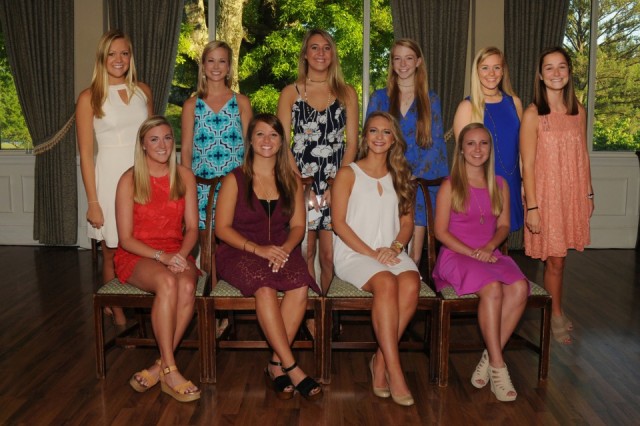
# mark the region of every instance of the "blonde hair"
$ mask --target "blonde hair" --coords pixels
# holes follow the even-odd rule
[[[205,45],[200,59],[200,63],[198,69],[198,79],[196,96],[203,99],[208,95],[208,89],[207,80],[204,69],[207,55],[211,52],[219,48],[223,48],[228,53],[228,73],[225,79],[225,86],[231,87],[231,77],[233,74],[232,66],[233,58],[233,51],[227,43],[223,41],[211,41]]]
[[[368,155],[369,149],[367,142],[368,131],[370,123],[374,118],[379,117],[387,119],[391,125],[391,129],[394,142],[389,149],[387,156],[387,168],[392,178],[393,183],[398,199],[398,205],[401,216],[407,214],[412,210],[415,200],[415,187],[412,183],[411,178],[412,174],[410,166],[406,159],[405,154],[407,146],[401,131],[397,120],[391,114],[381,111],[376,111],[369,115],[363,127],[362,134],[358,149],[357,159],[359,160],[364,158]]]
[[[472,122],[464,127],[461,131],[455,145],[453,162],[451,170],[450,179],[452,190],[452,198],[451,202],[452,210],[459,213],[464,213],[468,206],[470,195],[470,187],[466,170],[466,163],[463,155],[462,148],[465,138],[468,132],[475,129],[481,129],[486,132],[490,143],[490,148],[489,159],[484,164],[484,173],[491,202],[491,211],[494,216],[499,216],[502,211],[503,205],[501,192],[497,186],[495,171],[493,142],[491,134],[482,123]]]
[[[501,80],[498,85],[498,89],[510,96],[516,96],[511,86],[508,66],[502,51],[496,47],[491,46],[481,49],[475,56],[472,67],[471,78],[471,95],[470,100],[472,108],[471,122],[484,122],[485,96],[482,90],[479,74],[479,67],[485,59],[494,55],[500,56],[503,73]]]
[[[245,142],[245,152],[242,170],[246,178],[246,195],[247,203],[252,206],[252,197],[254,151],[252,146],[251,141],[255,127],[259,122],[263,122],[273,128],[280,137],[281,144],[278,152],[276,155],[276,162],[274,167],[275,181],[282,204],[283,212],[288,215],[293,215],[295,208],[295,195],[298,183],[297,178],[289,159],[289,155],[284,136],[284,128],[280,120],[274,114],[262,113],[253,117],[248,126]]]
[[[327,31],[319,29],[314,29],[307,31],[303,39],[298,62],[298,78],[306,81],[308,70],[308,62],[305,57],[310,38],[315,35],[320,35],[328,42],[331,47],[331,63],[328,70],[327,80],[327,84],[330,90],[336,97],[341,105],[345,106],[348,98],[348,86],[345,81],[341,69],[337,52],[337,46],[333,38]]]
[[[136,144],[134,151],[134,165],[133,169],[134,181],[134,201],[139,204],[145,204],[149,202],[151,198],[150,174],[146,158],[146,152],[143,148],[144,139],[147,133],[153,128],[164,125],[168,126],[173,136],[173,131],[170,124],[166,118],[162,116],[151,116],[142,123],[139,129]],[[178,170],[176,158],[176,145],[174,141],[169,159],[169,169],[170,187],[169,200],[177,200],[183,197],[186,192],[186,188]]]
[[[127,43],[130,56],[129,68],[125,75],[125,82],[129,98],[133,95],[137,87],[137,77],[133,53],[132,44],[129,36],[118,29],[114,29],[105,33],[101,38],[98,44],[95,62],[90,89],[91,95],[91,105],[95,118],[101,118],[105,115],[102,108],[108,96],[109,80],[106,64],[112,44],[115,40],[122,39]]]
[[[419,147],[426,148],[431,147],[433,143],[431,129],[432,122],[431,111],[431,104],[429,96],[428,77],[424,56],[418,44],[413,40],[404,38],[396,41],[392,46],[389,58],[389,68],[387,82],[387,93],[390,100],[390,107],[389,111],[396,119],[400,120],[400,93],[397,74],[393,68],[393,59],[394,49],[399,46],[405,47],[410,49],[415,53],[416,57],[422,59],[420,65],[416,68],[414,82],[416,107],[417,111],[416,136],[416,142]]]

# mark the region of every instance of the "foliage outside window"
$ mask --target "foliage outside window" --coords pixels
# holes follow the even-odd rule
[[[308,29],[317,28],[326,29],[335,38],[345,79],[362,97],[363,17],[363,0],[346,0],[339,2],[327,2],[320,0],[229,0],[220,6],[226,8],[242,7],[242,39],[237,70],[239,86],[233,87],[249,97],[255,112],[276,112],[279,93],[286,85],[295,81],[297,74],[297,62],[303,36]],[[169,108],[167,112],[175,129],[179,129],[181,107],[184,101],[195,92],[198,61],[202,48],[207,42],[207,3],[202,0],[186,0]],[[370,73],[371,89],[385,87],[388,62],[389,48],[394,40],[389,0],[371,0],[371,56]],[[216,39],[228,41],[233,35],[223,33],[230,30],[218,25]],[[224,14],[225,8],[218,12]]]
[[[599,16],[597,22],[597,38],[594,122],[593,149],[611,151],[633,151],[640,150],[640,65],[640,2],[632,0],[600,0],[599,5]],[[589,88],[588,79],[591,18],[591,0],[571,0],[564,45],[571,54],[574,65],[574,81],[579,100],[586,106]]]
[[[31,137],[28,131],[19,101],[14,81],[8,60],[2,28],[0,28],[0,150],[23,150],[30,149],[32,145]]]

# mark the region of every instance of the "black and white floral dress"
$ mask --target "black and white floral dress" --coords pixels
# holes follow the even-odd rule
[[[297,85],[295,85],[298,96],[292,108],[292,116],[293,138],[292,151],[302,177],[313,177],[312,190],[321,197],[328,188],[328,179],[335,178],[336,173],[341,164],[345,149],[346,111],[345,107],[336,99],[322,111],[317,110],[310,106],[301,95]],[[332,230],[330,209],[326,206],[321,209],[321,216],[309,222],[309,230]]]

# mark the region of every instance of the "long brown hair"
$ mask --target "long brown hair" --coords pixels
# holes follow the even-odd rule
[[[463,145],[466,134],[470,131],[476,129],[483,129],[487,134],[490,144],[490,149],[489,158],[484,164],[484,173],[491,202],[492,215],[499,216],[502,211],[502,196],[500,191],[497,186],[495,174],[494,146],[491,134],[482,123],[472,122],[464,127],[461,131],[455,144],[453,162],[451,170],[450,179],[452,189],[451,206],[453,211],[460,213],[465,212],[468,206],[470,195],[470,187],[466,170],[466,163],[463,154]]]
[[[367,136],[370,123],[374,118],[379,117],[385,118],[389,121],[394,141],[387,154],[387,168],[392,178],[393,183],[398,199],[398,205],[401,216],[407,214],[412,210],[415,200],[415,187],[411,181],[412,172],[405,156],[407,146],[401,131],[397,120],[391,114],[381,111],[376,111],[369,115],[363,127],[362,134],[358,149],[357,160],[365,158],[369,151],[367,140]]]
[[[149,202],[151,197],[151,193],[150,174],[146,159],[146,153],[143,147],[144,138],[149,131],[154,128],[163,125],[168,126],[173,135],[173,130],[170,124],[166,118],[162,116],[151,116],[144,121],[139,128],[134,153],[134,165],[133,169],[134,181],[134,201],[139,204],[145,204]],[[186,188],[178,170],[176,158],[176,145],[174,141],[169,160],[170,195],[169,196],[170,200],[177,200],[183,197],[186,192]]]
[[[281,145],[276,156],[276,163],[274,169],[275,180],[276,186],[282,202],[282,208],[286,215],[292,215],[295,207],[295,195],[298,183],[296,175],[291,166],[288,155],[288,151],[284,137],[284,128],[281,122],[274,114],[262,113],[253,117],[248,126],[245,142],[245,147],[244,162],[242,166],[243,173],[246,177],[246,196],[247,202],[252,208],[253,178],[254,174],[253,170],[254,156],[254,151],[251,142],[254,130],[258,122],[262,122],[273,128],[278,134],[281,141]]]
[[[422,59],[420,65],[416,68],[414,81],[416,108],[417,109],[416,140],[417,145],[422,148],[429,148],[433,144],[431,128],[432,121],[431,112],[431,104],[429,96],[428,77],[424,56],[418,44],[413,40],[405,38],[394,41],[392,46],[389,58],[389,66],[387,82],[387,93],[390,100],[390,107],[389,112],[398,120],[400,120],[400,90],[398,86],[398,77],[393,68],[393,58],[394,50],[397,46],[401,46],[411,49],[415,54],[417,59]]]
[[[105,33],[101,38],[98,44],[90,89],[91,95],[91,105],[95,118],[102,118],[104,113],[102,108],[107,98],[109,86],[108,75],[106,64],[111,46],[114,41],[118,39],[123,39],[127,43],[130,57],[129,68],[125,75],[125,81],[129,98],[132,96],[137,89],[137,77],[131,41],[128,35],[116,28]]]
[[[559,53],[563,55],[568,65],[569,71],[569,75],[568,82],[563,89],[563,100],[564,104],[567,109],[567,115],[577,115],[579,102],[576,96],[573,81],[573,68],[571,59],[566,50],[560,47],[553,47],[545,49],[539,56],[537,72],[534,79],[534,97],[533,102],[536,106],[538,111],[538,115],[548,115],[551,111],[548,101],[546,86],[541,77],[544,58],[548,55],[554,53]]]
[[[305,57],[310,38],[315,35],[320,35],[328,42],[331,47],[331,63],[328,70],[327,80],[327,84],[330,90],[336,97],[341,105],[346,105],[348,97],[348,87],[345,82],[343,74],[341,70],[339,59],[337,52],[337,46],[332,36],[327,31],[320,29],[310,29],[305,35],[303,39],[298,61],[298,79],[306,80],[308,72],[308,62]]]

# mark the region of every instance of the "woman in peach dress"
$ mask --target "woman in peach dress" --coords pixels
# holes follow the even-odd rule
[[[520,146],[523,168],[523,178],[526,202],[525,223],[525,251],[527,255],[545,261],[544,276],[544,285],[552,296],[552,333],[555,340],[563,344],[572,344],[572,339],[569,332],[573,330],[573,325],[564,315],[562,308],[563,273],[567,249],[572,248],[581,251],[590,243],[589,221],[594,208],[594,196],[591,180],[589,155],[586,144],[586,124],[584,107],[579,103],[575,95],[572,80],[572,65],[568,54],[561,47],[546,49],[539,57],[533,103],[525,110],[520,133]]]

